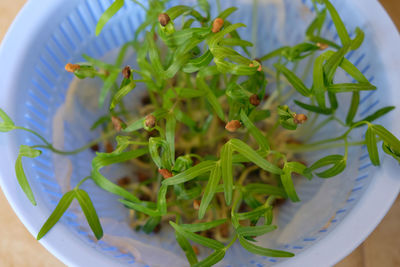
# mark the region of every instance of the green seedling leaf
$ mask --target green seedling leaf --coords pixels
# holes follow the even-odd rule
[[[221,178],[221,168],[220,163],[216,163],[215,167],[212,171],[211,169],[210,177],[204,192],[199,209],[198,215],[199,219],[203,218],[209,205],[214,197],[218,185]]]
[[[275,230],[277,229],[277,226],[271,225],[264,225],[260,226],[250,226],[246,227],[244,226],[239,226],[236,230],[237,234],[241,236],[246,237],[260,236]]]
[[[123,162],[139,157],[148,153],[148,149],[138,149],[127,152],[124,152],[120,154],[116,155],[99,155],[93,159],[92,164],[92,169],[91,176],[93,181],[101,188],[113,194],[120,196],[133,202],[139,202],[139,199],[134,196],[133,194],[121,187],[113,183],[102,175],[99,170],[107,166]]]
[[[120,202],[126,206],[127,208],[135,210],[139,212],[141,212],[150,216],[155,217],[161,216],[161,212],[157,211],[159,210],[154,210],[150,208],[146,207],[141,204],[132,202],[127,200],[120,199],[119,202]]]
[[[228,206],[229,205],[230,205],[232,200],[233,184],[233,172],[232,174],[233,165],[232,158],[233,154],[233,150],[231,145],[228,141],[222,148],[221,151],[221,156],[220,161],[221,163],[222,175],[224,190],[225,200]]]
[[[309,97],[311,94],[310,90],[306,87],[300,78],[298,77],[291,71],[283,65],[279,64],[274,64],[275,68],[283,74],[296,91],[300,93],[302,95],[306,97]]]
[[[189,242],[183,235],[176,231],[175,232],[176,240],[184,252],[187,258],[190,265],[192,266],[198,262],[198,260],[196,255],[191,244]]]
[[[350,125],[349,126],[352,124],[355,117],[356,116],[360,101],[360,93],[358,92],[353,92],[350,107],[348,113],[346,117],[346,125]]]
[[[15,129],[15,125],[14,123],[8,115],[0,108],[0,117],[3,121],[1,122],[0,120],[0,132],[8,132]]]
[[[32,204],[36,206],[36,202],[33,193],[26,176],[23,168],[22,161],[22,157],[35,158],[41,155],[42,151],[34,149],[28,146],[22,145],[20,147],[19,154],[16,161],[15,166],[15,170],[17,179],[20,186],[23,191]]]
[[[241,120],[250,133],[254,138],[257,142],[260,147],[260,149],[267,150],[269,150],[269,144],[268,140],[263,134],[252,122],[247,116],[243,109],[240,114],[241,118]]]
[[[333,114],[334,110],[335,109],[329,108],[324,108],[308,104],[301,102],[297,100],[294,100],[294,103],[300,107],[306,110],[316,113],[324,115],[329,115]]]
[[[169,154],[170,159],[172,162],[173,165],[175,161],[175,133],[176,123],[176,119],[174,114],[169,114],[166,118],[166,141],[169,148],[170,156]]]
[[[212,266],[221,261],[225,256],[225,249],[220,249],[218,250],[217,250],[200,262],[197,263],[192,266],[194,267],[207,267]]]
[[[287,164],[289,163],[286,163],[283,169],[283,172],[280,177],[281,177],[281,181],[284,188],[290,200],[294,202],[299,202],[300,200],[295,190],[292,178],[292,170]]]
[[[238,139],[231,139],[230,141],[233,149],[238,152],[246,158],[248,159],[258,166],[266,171],[270,172],[274,174],[281,174],[282,170],[278,167],[263,158],[255,151],[252,148],[242,141]]]
[[[181,224],[180,227],[187,231],[195,233],[196,232],[200,232],[208,230],[214,228],[227,222],[227,219],[221,219],[217,220],[209,222],[192,224]]]
[[[385,128],[383,126],[379,125],[371,125],[371,130],[377,135],[395,151],[400,151],[400,141],[391,133]]]
[[[216,162],[214,161],[204,161],[200,163],[183,172],[176,175],[163,181],[162,183],[166,185],[172,185],[184,183],[194,179],[195,178],[201,175],[210,172],[214,167],[215,169]]]
[[[259,255],[270,257],[292,257],[295,255],[294,254],[289,252],[264,248],[256,245],[248,241],[243,237],[239,235],[239,241],[242,246],[247,250],[252,253]]]
[[[286,198],[288,196],[287,195],[283,189],[278,187],[266,184],[256,183],[253,183],[246,185],[244,188],[247,193],[254,194],[272,195],[274,196]]]
[[[198,235],[184,229],[177,224],[171,221],[170,220],[170,225],[180,234],[186,238],[206,247],[216,250],[219,250],[224,248],[223,244],[215,240]]]
[[[158,225],[160,224],[162,216],[158,216],[156,217],[150,217],[147,221],[145,225],[143,227],[143,231],[147,234],[148,234],[152,233],[157,226]]]
[[[88,223],[98,241],[102,238],[103,234],[103,230],[99,220],[99,218],[91,200],[88,194],[84,190],[80,189],[75,189],[75,196],[79,203]]]
[[[234,213],[237,220],[252,220],[256,218],[258,219],[260,217],[264,215],[267,211],[267,210],[271,208],[272,207],[267,207],[261,206],[249,212],[238,213]]]
[[[115,0],[110,6],[102,15],[99,20],[96,26],[96,36],[98,36],[101,32],[106,23],[122,8],[124,4],[124,0]]]
[[[136,87],[136,83],[133,81],[131,81],[131,82],[124,86],[116,93],[112,99],[110,106],[110,110],[113,110],[117,104],[119,104],[126,95],[130,92]]]
[[[337,31],[339,37],[343,46],[347,45],[351,43],[351,40],[347,30],[343,22],[335,8],[330,2],[329,0],[323,0],[323,2],[325,5],[330,14]]]
[[[158,193],[157,204],[157,210],[162,214],[160,215],[165,215],[167,212],[167,206],[166,195],[168,190],[168,186],[166,185],[161,185],[161,186]]]
[[[392,147],[384,142],[382,144],[383,151],[387,154],[391,156],[400,163],[400,152],[396,151],[394,151]]]
[[[379,155],[377,145],[376,135],[375,134],[371,128],[372,127],[368,127],[366,133],[365,137],[366,139],[366,144],[370,159],[372,164],[376,166],[379,166],[380,164]]]
[[[376,111],[372,114],[360,120],[359,122],[363,121],[372,122],[381,117],[385,115],[391,111],[395,109],[395,107],[393,106],[386,106],[388,107],[384,107]],[[352,124],[356,124],[358,122],[356,122]],[[359,127],[363,125],[358,126]]]
[[[50,216],[40,230],[37,236],[37,240],[39,240],[47,234],[60,219],[72,202],[75,196],[75,191],[69,191],[62,197],[54,210]]]
[[[344,170],[346,166],[346,161],[342,155],[329,155],[317,161],[312,165],[309,168],[309,170],[314,171],[318,169],[326,166],[333,165],[332,167],[322,172],[315,174],[321,178],[329,178],[337,175],[344,171]]]
[[[371,90],[376,90],[377,88],[371,84],[369,83],[360,83],[356,84],[352,83],[343,83],[341,84],[333,84],[328,86],[328,91],[335,93],[351,92],[355,92]]]

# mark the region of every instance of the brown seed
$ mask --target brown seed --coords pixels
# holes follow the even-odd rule
[[[256,94],[253,94],[250,98],[250,100],[249,98],[251,104],[254,106],[258,106],[260,103],[261,102],[259,98]]]
[[[147,115],[145,118],[145,123],[146,127],[150,128],[154,128],[156,124],[156,117],[154,115],[150,114],[151,115]]]
[[[151,103],[151,101],[150,96],[146,94],[146,95],[143,96],[141,100],[141,102],[143,105],[147,105]]]
[[[222,224],[219,228],[220,233],[223,238],[228,238],[229,236],[229,228],[228,224],[224,223],[226,224]]]
[[[91,150],[95,152],[99,151],[99,145],[97,144],[95,144],[91,146]]]
[[[123,177],[119,179],[118,178],[117,184],[122,187],[124,187],[130,184],[131,180],[129,177],[125,176],[126,177]]]
[[[122,71],[122,74],[125,79],[129,79],[131,75],[131,70],[130,66],[125,66]]]
[[[165,169],[159,169],[158,172],[162,175],[164,179],[167,179],[173,177],[173,175],[169,170]]]
[[[148,180],[149,179],[149,175],[143,172],[137,172],[137,177],[139,182],[143,182]]]
[[[194,200],[193,203],[193,207],[195,210],[199,210],[201,202],[200,200]]]
[[[65,65],[65,70],[68,72],[74,73],[75,71],[80,69],[80,65],[76,64],[73,64],[69,63]]]
[[[160,13],[162,14],[159,14],[158,19],[159,23],[164,27],[170,22],[170,18],[168,14],[164,13]]]
[[[261,72],[262,70],[262,65],[260,64],[257,69],[257,71]],[[249,67],[255,67],[255,66],[252,62],[251,64],[250,62]]]
[[[324,50],[330,47],[329,46],[329,45],[325,43],[319,43],[319,42],[316,44],[320,50]]]
[[[198,255],[199,255],[200,251],[199,253],[199,248],[197,246],[193,245],[192,244],[192,248],[195,254]]]
[[[161,224],[159,224],[154,228],[153,232],[155,233],[159,233],[160,232],[162,227],[161,228]]]
[[[123,120],[115,116],[112,116],[111,119],[113,125],[115,130],[118,132],[120,132],[121,131],[124,124]]]
[[[231,120],[233,121],[228,122],[225,127],[225,129],[229,131],[230,132],[237,132],[235,131],[241,127],[241,125],[240,121],[236,120]]]
[[[224,22],[225,21],[221,18],[216,18],[213,22],[212,28],[212,32],[215,33],[219,32],[223,26]]]
[[[109,142],[107,142],[105,146],[106,153],[112,153],[114,150],[113,145]]]
[[[138,198],[140,199],[138,200],[145,201],[151,201],[151,199],[149,195],[145,194],[140,194]]]
[[[294,118],[294,123],[298,124],[302,124],[306,122],[308,118],[307,117],[305,114],[296,114]]]

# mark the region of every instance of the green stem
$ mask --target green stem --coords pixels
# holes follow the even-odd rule
[[[226,251],[234,244],[238,237],[237,233],[230,242],[224,249]]]
[[[257,24],[258,18],[258,0],[253,0],[252,20],[252,41],[253,45],[252,49],[251,56],[253,59],[256,57],[257,45],[257,40],[258,22]]]
[[[88,176],[86,177],[79,182],[74,189],[76,190],[77,189],[86,181],[92,177],[90,176]]]
[[[40,145],[32,146],[32,148],[39,148],[48,149],[54,153],[62,155],[74,155],[86,150],[94,145],[99,143],[100,141],[105,140],[109,138],[114,135],[115,135],[115,131],[110,131],[110,132],[92,141],[86,145],[78,149],[70,151],[62,151],[57,149],[53,147],[54,146],[46,141],[47,145],[46,146]]]
[[[51,145],[46,139],[36,132],[30,129],[22,127],[16,126],[15,129],[22,130],[29,132],[38,137],[43,142],[48,146],[52,146]]]

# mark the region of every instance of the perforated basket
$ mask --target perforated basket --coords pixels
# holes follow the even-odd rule
[[[37,0],[28,2],[17,18],[3,42],[0,52],[2,78],[0,82],[0,105],[19,125],[33,129],[55,143],[64,144],[64,149],[69,150],[79,147],[95,137],[97,133],[89,132],[89,126],[101,111],[78,109],[72,123],[60,111],[67,98],[66,94],[73,77],[64,71],[64,65],[68,62],[82,61],[81,55],[85,53],[96,58],[102,58],[133,38],[134,30],[144,18],[144,12],[129,0],[125,6],[110,22],[99,37],[93,36],[96,22],[111,0]],[[280,208],[277,221],[280,230],[259,239],[260,244],[273,248],[289,250],[297,254],[292,259],[279,259],[252,255],[236,244],[228,251],[224,261],[217,266],[328,266],[337,262],[363,241],[385,215],[398,193],[400,187],[399,168],[393,160],[384,157],[382,167],[373,170],[365,147],[352,149],[347,172],[333,179],[327,180],[297,181],[296,186],[302,203],[287,203]],[[85,188],[94,200],[105,230],[105,239],[96,243],[78,208],[72,207],[48,235],[41,240],[42,244],[68,266],[187,266],[186,262],[176,242],[172,231],[164,230],[158,235],[147,235],[135,232],[127,226],[127,211],[117,202],[117,198],[95,187],[94,183],[88,183]],[[62,179],[70,175],[72,185],[90,173],[92,153],[88,151],[69,157],[58,157],[46,152],[36,159],[23,162],[38,203],[38,207],[32,207],[15,180],[14,166],[19,144],[37,144],[39,140],[29,134],[17,132],[7,135],[0,135],[1,158],[0,165],[0,179],[2,188],[15,211],[32,234],[36,234],[59,200],[68,182]],[[372,0],[332,1],[350,30],[359,25],[366,33],[366,40],[361,48],[347,56],[380,90],[362,94],[358,117],[364,117],[382,106],[399,104],[400,94],[396,87],[400,82],[398,73],[400,57],[396,50],[400,45],[399,35],[385,12],[377,1]],[[305,27],[311,21],[313,12],[311,1],[291,0],[259,0],[257,22],[257,54],[261,55],[281,45],[292,45],[302,40]],[[236,5],[240,10],[233,15],[233,22],[242,22],[248,25],[247,29],[241,31],[242,36],[251,38],[253,1],[222,1],[223,8]],[[384,121],[386,127],[399,136],[400,126],[397,122],[400,112],[396,109]],[[323,30],[325,36],[338,40],[331,20]],[[67,120],[54,130],[54,120]],[[194,1],[171,1],[170,6],[177,3],[192,4]],[[350,79],[344,75],[338,78],[344,80]],[[362,137],[361,131],[354,136]],[[307,160],[314,160],[311,155]]]

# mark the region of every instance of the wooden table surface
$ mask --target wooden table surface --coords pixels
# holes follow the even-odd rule
[[[0,246],[0,267],[23,267],[27,266],[32,267],[54,267],[65,266],[52,255],[34,239],[19,220],[11,208],[0,189],[0,227],[1,231]],[[381,223],[362,245],[361,245],[350,255],[338,264],[337,267],[400,267],[400,196],[389,212],[385,217]],[[0,0],[0,41],[1,41],[9,26],[16,15],[26,1],[24,0]],[[400,0],[380,0],[397,25],[400,27]]]

